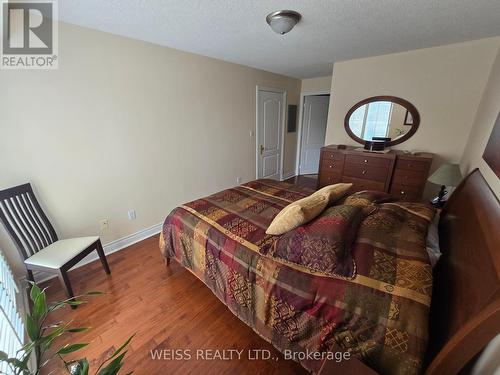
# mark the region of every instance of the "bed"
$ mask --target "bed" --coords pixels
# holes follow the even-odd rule
[[[397,202],[380,202],[375,199],[366,203],[370,208],[359,221],[344,202],[335,203],[333,219],[323,217],[297,229],[300,233],[273,236],[265,234],[265,230],[279,211],[290,203],[311,194],[310,190],[270,180],[258,180],[179,206],[166,218],[160,238],[160,248],[167,262],[173,257],[208,286],[217,297],[237,316],[258,334],[282,352],[300,353],[293,357],[312,373],[320,372],[329,361],[328,353],[347,352],[354,358],[344,363],[358,364],[384,374],[416,374],[426,368],[433,373],[445,373],[450,356],[445,353],[452,336],[462,329],[456,321],[452,327],[442,316],[448,313],[433,307],[450,298],[445,295],[441,301],[433,302],[431,319],[441,320],[440,333],[449,328],[446,333],[439,335],[431,331],[432,345],[427,349],[429,319],[432,291],[432,270],[425,248],[426,231],[434,213],[428,205]],[[325,272],[324,263],[314,252],[326,251],[329,241],[323,241],[331,229],[330,223],[335,223],[335,238],[354,232],[355,236],[348,252],[341,257],[335,255],[327,262],[335,265]],[[457,366],[463,366],[482,348],[490,335],[484,333],[474,348],[455,361]],[[456,231],[446,226],[453,199],[444,211],[441,222],[444,233]],[[449,268],[446,252],[439,268]],[[464,188],[460,186],[453,196],[463,194]],[[478,171],[465,181],[477,180]],[[312,257],[314,261],[309,263],[302,261]],[[356,198],[348,205],[357,205]],[[463,313],[461,324],[468,315]]]

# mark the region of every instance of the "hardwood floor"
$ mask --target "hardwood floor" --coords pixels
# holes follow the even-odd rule
[[[91,364],[91,373],[95,372],[99,363],[131,335],[136,333],[125,359],[123,373],[134,370],[135,374],[188,373],[289,374],[306,374],[305,370],[297,363],[285,359],[273,346],[262,339],[251,329],[230,312],[212,293],[209,288],[174,261],[166,268],[158,247],[158,236],[154,236],[107,257],[112,272],[109,276],[105,274],[100,262],[96,261],[70,272],[70,277],[75,294],[93,290],[104,291],[105,295],[91,297],[87,304],[79,306],[76,310],[62,309],[54,314],[53,321],[72,319],[74,326],[92,326],[90,331],[82,333],[75,333],[57,344],[62,346],[67,343],[86,342],[91,343],[67,359],[87,357]],[[240,360],[208,360],[194,359],[197,349],[232,349],[243,350]],[[150,350],[189,349],[194,357],[190,360],[165,360],[151,359]],[[64,299],[63,290],[56,278],[45,284],[49,301]],[[248,354],[250,349],[264,349],[279,360],[250,360]],[[54,360],[46,373],[53,370],[55,374],[62,373],[59,361]]]
[[[311,175],[303,175],[295,176],[289,179],[285,180],[285,182],[293,183],[299,186],[301,186],[309,188],[316,190],[317,188],[317,182],[318,176],[317,174],[313,174]]]

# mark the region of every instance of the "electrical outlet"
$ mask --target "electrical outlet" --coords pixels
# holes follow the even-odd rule
[[[237,177],[236,179],[236,183],[239,184],[241,184],[242,179],[240,178],[242,177]]]
[[[128,216],[129,220],[135,220],[136,218],[136,211],[133,209],[132,209],[128,211]]]
[[[105,231],[109,229],[109,226],[108,219],[104,219],[100,221],[100,229],[101,231]]]

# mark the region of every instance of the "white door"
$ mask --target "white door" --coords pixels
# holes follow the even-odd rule
[[[307,96],[304,98],[303,119],[302,124],[299,174],[314,174],[318,173],[319,166],[320,148],[324,146],[330,95],[317,95],[315,96]]]
[[[258,90],[257,95],[257,174],[257,178],[266,178],[279,180],[281,176],[281,160],[282,146],[283,120],[284,98],[284,93]]]

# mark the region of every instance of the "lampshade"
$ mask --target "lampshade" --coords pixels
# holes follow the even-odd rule
[[[452,187],[458,186],[462,179],[462,176],[458,164],[444,163],[428,178],[428,181],[437,185],[454,186]]]
[[[287,33],[292,30],[293,27],[300,21],[301,15],[295,11],[287,10],[283,10],[274,12],[267,15],[266,20],[274,32],[282,35]]]

